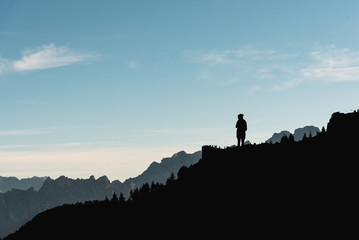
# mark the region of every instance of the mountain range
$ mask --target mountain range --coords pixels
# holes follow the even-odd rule
[[[198,162],[201,157],[201,150],[191,154],[181,151],[168,158],[164,158],[160,163],[154,162],[141,174],[136,177],[127,179],[123,183],[117,180],[110,182],[106,175],[96,179],[93,175],[88,179],[72,179],[62,176],[56,179],[46,178],[38,178],[37,184],[43,180],[42,187],[37,190],[33,187],[24,190],[13,188],[12,189],[0,194],[0,237],[3,237],[14,231],[31,219],[37,214],[51,208],[65,204],[69,204],[94,200],[102,200],[106,198],[111,198],[114,192],[118,195],[121,193],[127,198],[130,191],[142,186],[145,182],[165,183],[172,173],[176,176],[179,169],[184,166],[189,166]],[[9,178],[1,178],[4,179],[9,183]],[[6,184],[7,188],[12,185]],[[14,184],[11,186],[20,186]]]
[[[0,193],[0,238],[14,231],[37,214],[51,208],[62,205],[95,200],[102,200],[107,197],[110,198],[114,192],[118,195],[122,193],[126,198],[130,196],[130,191],[140,187],[145,183],[155,182],[164,184],[173,172],[176,178],[177,173],[181,167],[196,164],[201,157],[202,153],[201,150],[190,155],[182,151],[175,154],[170,158],[164,158],[160,163],[154,162],[141,174],[136,177],[127,179],[123,183],[117,180],[110,182],[106,175],[97,179],[93,176],[88,179],[72,179],[62,176],[54,180],[50,178],[32,178],[33,182],[33,188],[26,188],[30,182],[29,180],[19,180],[15,178],[8,178],[0,177],[0,182],[3,189],[5,189],[6,193]],[[319,128],[312,126],[305,127],[296,129],[293,134],[295,141],[301,141],[304,135],[313,137],[320,133]],[[292,133],[288,131],[283,131],[279,133],[274,133],[272,137],[265,142],[270,143],[274,143],[279,142],[283,136],[288,136]],[[19,182],[28,183],[20,185]],[[17,189],[8,190],[12,188],[21,188]],[[43,185],[40,189],[41,181]]]
[[[47,177],[35,177],[29,178],[19,179],[15,177],[4,177],[0,176],[0,193],[8,191],[14,188],[16,189],[25,190],[29,189],[29,188],[33,187],[35,191],[38,191]]]
[[[145,183],[153,181],[161,183],[165,182],[172,172],[176,175],[176,173],[180,167],[184,166],[188,166],[194,163],[198,160],[198,154],[200,154],[199,150],[197,155],[186,156],[186,152],[182,151],[176,154],[171,158],[177,156],[177,160],[168,160],[165,158],[160,162],[162,163],[154,162],[152,163],[147,170],[137,177],[127,179],[123,184],[117,180],[113,181],[112,184],[116,185],[116,188],[121,188],[124,183],[125,192],[127,193],[128,188],[132,183],[132,186],[140,186]],[[0,176],[0,193],[8,191],[14,188],[22,190],[26,190],[33,187],[35,191],[39,190],[47,177],[36,177],[21,179],[14,177],[4,177]],[[314,137],[318,133],[320,132],[319,128],[314,126],[307,126],[295,129],[293,134],[295,141],[300,141],[304,137],[304,133],[308,138],[310,135]],[[282,132],[272,134],[272,137],[264,142],[271,143],[279,143],[283,136],[288,136],[292,133],[284,129]],[[245,141],[245,145],[252,144],[248,141]]]
[[[132,192],[128,200],[114,196],[110,200],[85,202],[60,206],[46,211],[39,214],[14,234],[9,235],[5,240],[28,239],[87,239],[138,238],[142,237],[159,239],[170,238],[233,238],[277,238],[281,239],[296,238],[333,238],[343,239],[352,238],[357,233],[356,214],[357,199],[356,195],[358,163],[357,157],[358,141],[339,141],[343,139],[355,139],[359,132],[359,112],[347,113],[334,113],[327,126],[327,130],[319,133],[315,137],[306,138],[301,141],[283,141],[278,144],[265,143],[240,147],[219,148],[208,146],[202,146],[202,158],[196,164],[180,168],[177,179],[171,177],[164,184],[145,184],[140,188]]]
[[[292,134],[294,138],[295,141],[299,141],[302,140],[305,135],[308,137],[311,136],[313,137],[320,133],[320,129],[318,127],[312,126],[304,126],[306,127],[294,129],[296,130],[294,131],[293,135],[290,131],[284,130],[278,133],[274,133],[270,139],[266,140],[266,143],[276,143],[280,142],[283,136],[287,136],[288,137]]]

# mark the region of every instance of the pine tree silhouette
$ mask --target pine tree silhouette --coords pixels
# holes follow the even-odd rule
[[[123,193],[121,192],[118,200],[120,204],[124,204],[126,201]]]
[[[114,192],[112,198],[111,197],[111,202],[117,202],[118,200],[117,194]]]

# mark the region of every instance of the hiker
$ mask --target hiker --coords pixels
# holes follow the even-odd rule
[[[238,120],[236,124],[237,131],[238,147],[243,146],[244,144],[246,133],[247,128],[247,124],[245,120],[243,118],[243,114],[239,114],[238,116]]]

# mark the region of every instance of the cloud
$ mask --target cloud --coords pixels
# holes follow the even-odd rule
[[[222,51],[213,51],[207,52],[191,50],[185,50],[183,51],[182,52],[182,57],[187,61],[192,63],[207,64],[211,65],[211,66],[219,64],[229,64],[233,63],[233,52],[228,50]]]
[[[358,81],[359,79],[359,66],[357,67],[335,68],[312,68],[304,69],[301,71],[303,75],[305,78],[316,79],[332,82],[356,81]]]
[[[259,91],[270,88],[268,85],[277,83],[281,78],[288,77],[292,74],[293,68],[288,66],[290,61],[294,61],[301,56],[300,54],[283,52],[273,49],[258,49],[252,46],[245,46],[235,49],[218,50],[202,51],[191,51],[187,50],[182,52],[182,55],[185,61],[199,65],[199,70],[196,75],[195,79],[211,85],[226,86],[240,83],[244,86],[248,87],[248,93],[253,94]]]
[[[36,135],[47,134],[52,133],[56,131],[66,131],[64,130],[73,131],[74,127],[41,127],[43,128],[23,129],[18,129],[4,130],[0,130],[0,136],[21,136]],[[96,127],[86,126],[82,126],[80,127],[76,127],[78,129],[85,129],[104,128],[102,127]],[[24,104],[38,104],[37,102],[31,103],[32,102],[28,103],[27,102]],[[1,149],[1,145],[0,147]]]
[[[355,81],[359,81],[359,51],[352,50],[348,48],[339,48],[334,45],[330,45],[328,46],[320,46],[314,51],[304,53],[300,62],[289,67],[291,72],[288,76],[287,80],[273,86],[272,90],[279,91],[285,90],[306,82],[318,82],[337,83]]]
[[[173,135],[187,135],[203,133],[207,133],[211,132],[212,129],[207,128],[195,129],[167,129],[164,128],[160,129],[146,129],[145,132],[148,133],[155,135],[162,135],[166,134]]]
[[[77,142],[55,143],[50,143],[28,144],[6,145],[0,145],[0,150],[9,150],[14,149],[18,150],[31,149],[41,149],[45,151],[47,150],[58,149],[69,149],[73,147],[84,147],[88,146],[105,145],[117,145],[121,144],[120,142],[110,141],[102,141],[100,142]],[[33,133],[12,132],[6,133],[5,131],[4,135],[1,135],[0,131],[0,136],[15,136],[33,135],[40,134],[35,132],[32,134]]]
[[[276,50],[272,49],[268,49],[262,50],[256,49],[251,46],[244,46],[244,47],[237,49],[217,51],[213,50],[208,52],[186,50],[182,52],[182,56],[187,60],[191,62],[198,63],[202,63],[211,65],[224,64],[235,64],[242,63],[242,61],[275,61],[291,59],[299,56],[299,54],[282,53]]]
[[[204,55],[200,56],[199,61],[202,62],[207,62],[213,64],[228,64],[233,62],[231,59],[230,52],[221,52],[223,53],[209,52],[211,53],[203,54]]]
[[[340,48],[334,45],[328,46],[320,46],[311,51],[309,50],[298,53],[298,51],[281,51],[274,49],[257,49],[252,46],[245,46],[241,48],[218,51],[217,50],[203,51],[183,51],[182,55],[185,60],[199,66],[195,79],[214,85],[233,84],[241,82],[242,86],[247,86],[249,95],[262,91],[281,91],[289,89],[308,82],[321,82],[334,83],[354,81],[359,81],[359,51],[354,50],[347,48]]]
[[[39,47],[31,49],[24,50],[22,53],[22,58],[19,60],[12,60],[0,58],[0,74],[8,72],[18,72],[36,70],[46,69],[59,67],[71,65],[76,63],[95,60],[98,56],[94,54],[82,53],[71,50],[67,47],[63,46],[57,46],[53,43]]]
[[[304,68],[300,71],[303,77],[307,79],[324,81],[331,82],[359,81],[359,51],[354,51],[347,48],[337,48],[334,44],[329,46],[320,48],[318,51],[314,51],[309,54],[314,61],[314,65]]]
[[[131,70],[136,70],[138,68],[138,64],[137,64],[133,61],[132,61],[128,63],[128,68],[133,69]]]
[[[87,61],[88,60],[93,59],[93,55],[78,53],[71,51],[66,47],[58,47],[53,43],[49,45],[45,45],[35,49],[23,51],[23,55],[22,59],[14,62],[13,67],[15,71],[23,71],[43,69],[59,67],[66,66],[79,62]]]
[[[42,134],[46,132],[39,130],[9,130],[7,131],[0,131],[0,136],[20,136],[35,135]]]

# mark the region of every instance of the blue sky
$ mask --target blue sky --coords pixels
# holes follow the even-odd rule
[[[290,131],[307,125],[326,126],[331,114],[336,111],[348,112],[358,108],[359,72],[359,26],[359,1],[252,1],[231,0],[147,1],[39,1],[1,0],[0,8],[0,175],[26,177],[35,175],[57,177],[61,175],[86,178],[93,174],[97,177],[104,175],[121,180],[138,175],[153,161],[158,161],[181,150],[193,153],[206,144],[228,146],[235,144],[235,123],[238,112],[243,114],[248,123],[247,137],[251,142],[262,143],[274,133],[285,129]]]

